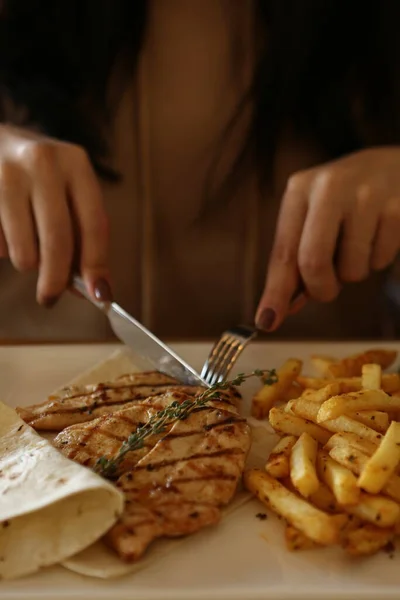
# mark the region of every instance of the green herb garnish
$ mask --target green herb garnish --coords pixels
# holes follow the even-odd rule
[[[105,477],[111,478],[115,475],[118,468],[127,453],[143,448],[148,437],[164,433],[168,427],[178,421],[185,420],[193,412],[203,407],[210,401],[219,397],[221,391],[229,388],[233,386],[241,386],[245,380],[255,376],[261,378],[263,385],[271,385],[277,382],[278,378],[275,370],[260,370],[258,369],[249,374],[240,373],[233,379],[229,381],[224,381],[214,385],[207,389],[194,399],[188,399],[180,403],[176,400],[162,410],[157,412],[147,423],[139,427],[124,441],[116,454],[109,459],[103,456],[96,463],[94,470],[99,474]]]

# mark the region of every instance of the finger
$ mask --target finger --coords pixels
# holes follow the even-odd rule
[[[387,204],[384,212],[379,222],[377,232],[373,246],[371,257],[371,268],[375,270],[380,270],[385,268],[391,264],[395,259],[400,249],[400,198],[393,198]]]
[[[73,156],[76,166],[73,170],[69,191],[80,239],[80,272],[91,294],[98,300],[107,302],[112,299],[110,284],[110,279],[108,263],[109,245],[109,232],[108,219],[103,204],[101,189],[88,159],[78,152],[78,156]]]
[[[369,275],[372,245],[377,230],[378,222],[378,204],[368,186],[363,186],[360,190],[353,209],[344,221],[342,232],[343,234],[339,249],[338,260],[338,271],[340,279],[344,282],[356,282],[364,279]]]
[[[310,205],[301,238],[298,257],[300,273],[309,297],[321,302],[327,302],[333,300],[339,292],[340,286],[334,269],[334,257],[341,224],[342,212],[341,205],[336,198],[342,192],[330,178],[325,177],[315,182],[311,192]]]
[[[277,226],[276,235],[269,264],[265,288],[257,310],[256,321],[258,327],[266,331],[275,330],[280,324],[287,313],[291,298],[299,283],[299,276],[297,264],[298,247],[307,210],[307,199],[301,179],[297,184],[296,179],[289,184],[283,199]]]
[[[26,180],[21,174],[20,170],[13,165],[3,164],[0,168],[0,219],[2,227],[2,256],[9,256],[12,263],[18,271],[27,271],[37,267],[38,260],[37,245]]]
[[[68,285],[72,260],[73,248],[72,224],[67,201],[66,190],[61,173],[54,164],[51,169],[43,169],[33,182],[32,201],[32,206],[38,232],[40,260],[37,288],[37,299],[39,303],[51,307]]]

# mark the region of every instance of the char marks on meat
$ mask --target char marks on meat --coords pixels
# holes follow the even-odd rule
[[[172,390],[194,396],[203,391],[200,387],[183,385],[175,379],[159,372],[129,373],[114,381],[95,385],[79,386],[72,386],[64,389],[61,394],[49,397],[45,402],[27,407],[18,407],[17,411],[21,418],[36,430],[61,431],[67,426],[91,421],[102,415],[111,413],[141,402],[152,396],[162,395],[167,391]]]

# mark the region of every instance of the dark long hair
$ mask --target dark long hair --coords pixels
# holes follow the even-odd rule
[[[255,0],[260,46],[252,86],[242,104],[252,101],[252,117],[246,140],[232,168],[232,174],[240,173],[250,161],[256,165],[261,178],[270,172],[278,139],[285,127],[289,126],[319,145],[326,155],[333,158],[369,145],[400,143],[400,37],[397,30],[400,19],[400,1],[394,0]],[[27,108],[27,123],[38,124],[47,134],[84,145],[100,175],[113,176],[107,165],[107,127],[113,117],[107,94],[109,78],[116,64],[134,67],[146,32],[149,0],[3,0],[0,15],[0,94]]]

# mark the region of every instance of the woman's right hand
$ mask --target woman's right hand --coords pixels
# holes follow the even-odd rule
[[[99,300],[110,300],[108,261],[108,222],[98,181],[85,150],[79,146],[45,137],[39,134],[5,125],[0,125],[0,257],[9,257],[15,268],[20,271],[38,269],[37,300],[40,304],[51,306],[68,286],[73,267],[80,272],[91,294]]]

